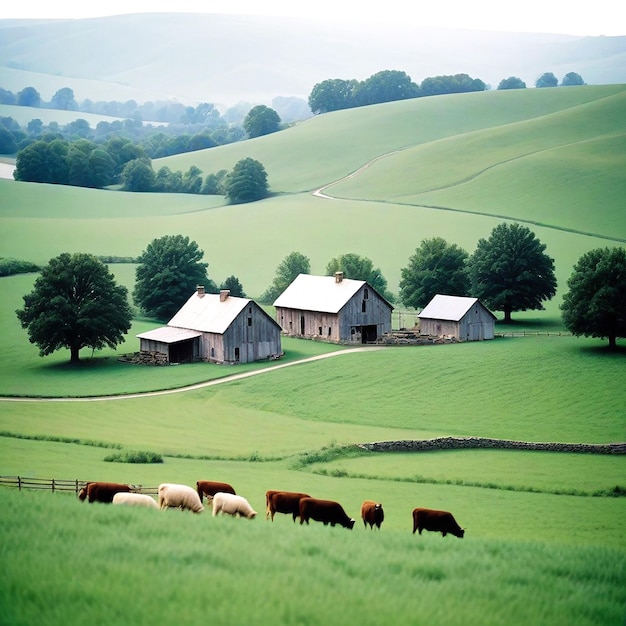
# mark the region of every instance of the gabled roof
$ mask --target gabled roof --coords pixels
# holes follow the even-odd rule
[[[339,281],[333,276],[319,276],[307,274],[299,274],[281,295],[274,302],[275,307],[330,313],[338,313],[350,300],[367,281],[343,278]],[[369,289],[375,290],[369,285]]]
[[[476,298],[436,294],[418,316],[420,318],[437,319],[453,321],[460,321],[464,316],[477,302],[495,319],[495,316]]]

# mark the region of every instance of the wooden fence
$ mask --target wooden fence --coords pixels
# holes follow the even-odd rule
[[[0,476],[0,486],[11,488],[37,490],[46,490],[54,492],[72,492],[77,495],[88,481],[76,479],[50,479],[16,476]],[[140,485],[134,485],[130,484],[131,488],[133,492],[151,495],[157,495],[158,491],[158,487],[147,487]]]

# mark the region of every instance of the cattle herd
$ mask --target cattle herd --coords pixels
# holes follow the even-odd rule
[[[204,511],[203,498],[212,506],[212,515],[225,514],[253,519],[257,514],[245,498],[237,494],[229,483],[201,480],[196,482],[196,489],[183,484],[163,483],[158,487],[158,502],[150,495],[138,493],[131,485],[107,482],[88,482],[77,495],[81,501],[98,502],[147,507],[157,509],[178,508],[198,513]],[[349,517],[339,502],[315,498],[306,493],[268,490],[266,494],[266,519],[273,521],[276,513],[292,515],[294,523],[299,516],[300,524],[314,520],[330,526],[339,525],[349,529],[354,528],[355,520]],[[448,533],[462,539],[465,531],[458,524],[450,512],[416,507],[412,512],[413,530],[421,535],[423,530],[439,532],[445,537]],[[361,517],[365,528],[381,527],[384,517],[384,511],[381,503],[366,499],[361,506]]]

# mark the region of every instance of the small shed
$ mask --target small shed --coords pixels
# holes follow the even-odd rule
[[[204,287],[200,286],[169,322],[167,326],[136,335],[140,340],[141,353],[154,353],[167,356],[163,359],[171,363],[191,362],[200,360],[217,363],[245,363],[282,356],[281,330],[277,322],[256,303],[249,299],[230,296],[229,290],[223,290],[218,294],[205,293]]]
[[[393,306],[364,280],[345,279],[342,272],[336,272],[334,276],[318,276],[300,273],[274,303],[276,311],[276,319],[285,334],[294,337],[312,338],[339,343],[365,343],[376,340],[385,333],[390,332]]]
[[[493,339],[495,334],[495,323],[496,317],[476,298],[436,294],[418,316],[420,321],[420,333],[429,335],[453,337],[459,341],[475,341]]]

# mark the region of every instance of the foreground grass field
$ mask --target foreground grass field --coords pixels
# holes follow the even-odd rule
[[[382,529],[374,533],[357,526],[353,531],[314,524],[303,527],[284,517],[274,523],[210,517],[206,512],[198,516],[174,511],[162,512],[83,504],[70,496],[35,493],[3,492],[4,505],[0,519],[5,564],[0,575],[0,602],[5,622],[14,625],[39,623],[60,624],[160,624],[201,623],[209,614],[211,623],[298,624],[380,624],[381,617],[393,624],[523,625],[620,624],[625,604],[624,550],[557,543],[478,538],[459,540],[431,534],[413,536],[409,530]],[[46,533],[38,532],[44,518]]]

